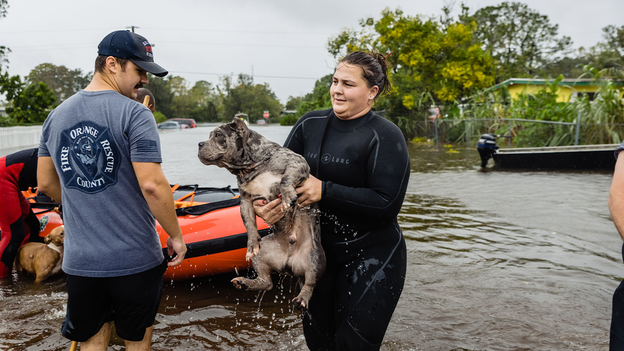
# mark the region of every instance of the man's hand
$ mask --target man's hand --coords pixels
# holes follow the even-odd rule
[[[179,240],[174,239],[170,236],[167,241],[168,253],[169,256],[172,256],[174,252],[177,254],[172,261],[168,262],[169,267],[175,266],[183,262],[187,249],[184,241],[180,236]]]

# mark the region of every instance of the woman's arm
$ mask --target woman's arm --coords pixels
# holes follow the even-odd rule
[[[623,241],[624,239],[624,160],[618,157],[609,193],[608,204],[612,220]]]

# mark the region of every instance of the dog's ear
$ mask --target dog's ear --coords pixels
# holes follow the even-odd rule
[[[49,234],[44,238],[44,243],[47,244],[49,244],[52,240],[52,239]]]
[[[249,129],[245,122],[239,118],[234,118],[233,122],[227,125],[230,127],[231,131],[232,130],[240,137],[244,140],[247,140],[249,133]]]
[[[248,126],[246,124],[242,119],[238,118],[234,118],[232,123],[231,124],[231,128],[236,131],[246,131],[248,130]]]

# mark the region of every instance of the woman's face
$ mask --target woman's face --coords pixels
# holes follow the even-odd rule
[[[369,88],[362,75],[362,70],[359,66],[350,64],[340,63],[337,68],[333,76],[333,83],[330,88],[331,100],[334,112],[338,118],[345,120],[354,119],[366,114],[372,106],[373,100],[379,88],[376,86]]]

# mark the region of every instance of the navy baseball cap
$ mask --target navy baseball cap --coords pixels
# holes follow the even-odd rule
[[[102,40],[98,46],[98,55],[111,56],[129,60],[142,69],[159,77],[165,77],[169,72],[154,62],[153,56],[152,47],[146,38],[135,33],[125,30],[119,30],[109,34]]]

